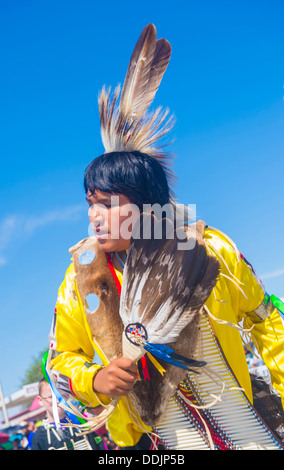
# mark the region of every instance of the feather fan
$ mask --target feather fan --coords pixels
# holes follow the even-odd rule
[[[194,226],[188,228],[188,237],[192,237],[196,241],[191,249],[180,249],[180,236],[170,220],[166,219],[159,221],[152,215],[142,214],[140,220],[133,233],[124,270],[120,304],[120,314],[125,330],[123,337],[123,353],[136,360],[148,351],[166,361],[184,368],[204,366],[191,358],[179,357],[169,345],[177,345],[182,331],[192,323],[195,330],[201,310],[216,282],[219,272],[219,262],[208,254],[200,238],[195,236]],[[152,229],[149,238],[145,240],[140,236],[146,225]],[[155,237],[158,232],[161,238]]]

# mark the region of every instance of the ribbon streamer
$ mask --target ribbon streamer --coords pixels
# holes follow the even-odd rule
[[[149,373],[148,369],[145,355],[141,357],[141,362],[143,370],[143,379],[146,380],[150,380]]]
[[[148,352],[149,352],[154,356],[156,356],[168,363],[172,364],[176,366],[184,369],[191,370],[191,367],[201,367],[207,364],[203,361],[197,361],[193,359],[190,359],[176,353],[173,349],[166,345],[160,344],[156,344],[145,342],[143,342],[143,348]],[[199,373],[195,369],[194,372]]]
[[[284,302],[282,301],[277,297],[275,295],[271,295],[270,298],[270,299],[272,303],[277,309],[281,315],[283,318],[284,316]]]
[[[56,427],[60,427],[60,423],[58,415],[57,407],[57,403],[56,398],[61,406],[62,405],[65,410],[66,414],[70,420],[74,425],[78,425],[86,423],[85,421],[78,417],[68,411],[70,408],[67,403],[62,396],[53,383],[51,378],[48,372],[48,368],[49,350],[44,355],[42,359],[42,371],[45,378],[51,387],[53,400],[53,410]]]

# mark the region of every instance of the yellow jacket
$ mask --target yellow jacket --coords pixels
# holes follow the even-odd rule
[[[238,251],[234,244],[223,234],[215,229],[206,227],[204,234],[204,240],[208,253],[216,255],[221,265],[221,273],[216,285],[206,303],[207,309],[210,313],[212,326],[230,366],[248,398],[252,403],[252,394],[250,378],[241,335],[239,331],[226,323],[241,325],[246,329],[253,327],[251,335],[257,349],[269,369],[273,385],[280,395],[284,405],[284,327],[277,308],[269,308],[263,304],[265,293],[263,286],[255,274],[253,269]],[[66,273],[65,278],[59,290],[51,336],[52,347],[60,353],[52,362],[53,368],[69,378],[69,384],[73,395],[86,405],[93,407],[111,402],[108,397],[95,393],[92,386],[94,374],[101,366],[93,362],[97,353],[103,365],[107,365],[106,358],[93,339],[78,291],[73,263],[72,262]],[[122,397],[115,411],[108,421],[107,426],[115,442],[121,447],[136,445],[142,434],[150,429],[144,425],[133,409],[130,400],[126,397]],[[117,270],[117,275],[122,283],[122,275]]]

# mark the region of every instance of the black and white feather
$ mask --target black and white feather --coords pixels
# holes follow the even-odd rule
[[[205,247],[197,238],[193,229],[189,229],[188,236],[192,236],[195,242],[190,249],[180,249],[180,238],[179,233],[168,219],[157,221],[154,216],[141,214],[140,236],[145,224],[151,224],[151,238],[145,239],[134,235],[131,241],[125,266],[120,303],[120,315],[125,328],[130,324],[142,324],[147,333],[147,342],[152,344],[167,345],[176,343],[179,339],[181,332],[194,320],[209,296],[216,283],[219,272],[219,262],[208,254]],[[155,238],[155,233],[161,233],[161,239]]]

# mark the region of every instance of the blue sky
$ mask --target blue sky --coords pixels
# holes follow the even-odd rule
[[[150,22],[156,24],[158,37],[166,37],[172,44],[172,58],[153,105],[168,106],[178,119],[172,134],[174,141],[171,148],[175,155],[174,166],[178,179],[175,191],[179,202],[196,204],[198,217],[228,234],[252,263],[265,283],[269,292],[284,298],[283,188],[284,150],[283,126],[284,122],[283,1],[277,1],[179,1],[109,2],[62,0],[0,0],[1,73],[0,77],[1,123],[0,221],[1,331],[0,379],[5,395],[15,392],[33,357],[48,344],[48,336],[58,289],[70,261],[69,247],[88,235],[87,207],[83,187],[83,173],[88,163],[103,152],[100,136],[97,102],[98,92],[103,84],[114,86],[123,81],[133,47],[143,27]]]

